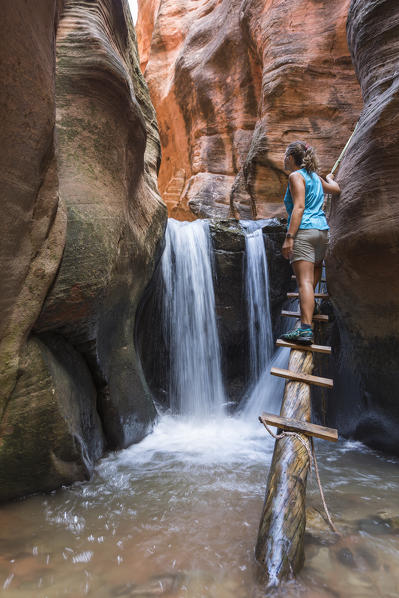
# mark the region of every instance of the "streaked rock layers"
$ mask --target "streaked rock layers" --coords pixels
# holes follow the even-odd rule
[[[1,65],[5,97],[1,108],[5,134],[1,147],[4,214],[1,227],[2,295],[1,389],[0,500],[38,490],[45,490],[89,476],[105,445],[116,449],[142,438],[156,414],[136,355],[133,337],[137,303],[153,272],[167,213],[157,191],[156,178],[160,155],[156,119],[138,63],[135,33],[126,1],[97,0],[89,3],[78,0],[39,0],[33,9],[21,0],[7,2],[2,12]]]
[[[303,137],[318,149],[323,172],[329,170],[350,134],[361,108],[360,92],[347,46],[345,26],[349,0],[338,0],[332,9],[330,3],[305,0],[201,0],[139,0],[138,38],[142,64],[159,121],[163,156],[159,179],[160,190],[168,206],[169,215],[182,219],[210,216],[224,216],[233,213],[242,217],[266,217],[284,213],[281,201],[287,178],[282,168],[283,153],[288,142]]]
[[[399,77],[397,67],[399,59],[399,5],[383,0],[352,0],[348,18],[348,39],[362,90],[364,105],[356,132],[340,169],[339,180],[342,190],[339,200],[334,204],[331,219],[331,242],[328,269],[329,290],[339,314],[344,337],[343,346],[347,343],[345,361],[350,374],[357,374],[361,390],[357,421],[351,423],[356,437],[378,447],[399,453],[397,434],[399,423],[399,408],[397,398],[399,379],[399,194],[397,182],[399,159],[399,146],[397,142],[399,127]],[[338,408],[346,415],[350,399],[343,390]]]

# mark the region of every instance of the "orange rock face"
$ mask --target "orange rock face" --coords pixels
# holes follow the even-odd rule
[[[349,0],[339,0],[332,6],[327,2],[267,0],[189,0],[185,2],[174,0],[139,0],[138,38],[141,61],[159,122],[163,155],[159,178],[159,186],[171,216],[183,219],[212,216],[224,216],[234,213],[243,217],[262,217],[285,214],[282,198],[287,181],[282,162],[285,146],[296,138],[304,139],[317,148],[323,172],[330,170],[352,130],[361,108],[360,92],[347,46],[345,29]]]

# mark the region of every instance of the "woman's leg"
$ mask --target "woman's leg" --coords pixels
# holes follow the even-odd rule
[[[314,284],[313,286],[315,290],[317,285],[320,282],[322,274],[322,262],[318,262],[320,263],[314,264]]]
[[[313,262],[302,260],[297,260],[292,264],[297,280],[299,295],[301,318],[301,323],[308,326],[311,326],[314,312],[314,293],[315,271],[315,266]]]

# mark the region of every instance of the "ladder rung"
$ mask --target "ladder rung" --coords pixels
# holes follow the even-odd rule
[[[322,278],[319,282],[325,283],[328,281],[324,278]],[[291,278],[292,280],[296,280],[296,275],[292,275]]]
[[[263,423],[277,427],[283,430],[297,432],[323,439],[335,442],[338,440],[338,430],[318,425],[301,420],[297,420],[263,412],[259,419]]]
[[[314,321],[326,322],[330,321],[328,315],[321,314],[317,314],[312,316]],[[301,315],[300,312],[295,312],[283,310],[281,313],[282,316],[300,318]]]
[[[291,348],[298,350],[302,350],[316,352],[326,354],[331,354],[331,346],[324,346],[312,344],[313,345],[305,345],[297,343],[293,343],[287,342],[279,338],[276,342],[276,346],[280,347],[284,347]]]
[[[333,388],[333,380],[307,374],[293,372],[289,370],[282,369],[273,367],[270,372],[273,375],[284,378],[294,381],[302,382],[328,388]]]
[[[329,296],[328,294],[324,293],[314,293],[314,297],[317,298],[328,298]],[[299,297],[299,293],[297,292],[289,292],[291,293],[287,293],[287,297],[292,298],[297,298]]]

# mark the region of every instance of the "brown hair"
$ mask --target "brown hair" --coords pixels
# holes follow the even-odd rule
[[[318,168],[318,162],[316,154],[314,148],[302,141],[294,141],[287,146],[286,153],[287,156],[292,155],[297,166],[305,169],[309,172],[317,172]]]

